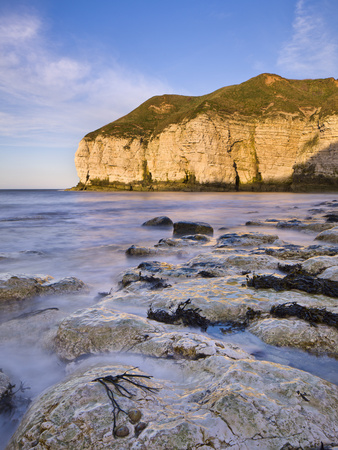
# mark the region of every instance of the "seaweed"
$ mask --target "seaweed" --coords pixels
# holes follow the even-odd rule
[[[272,275],[255,275],[251,278],[247,277],[247,286],[257,289],[263,289],[272,288],[276,291],[290,290],[295,289],[312,294],[321,294],[338,299],[338,281],[335,281],[327,279],[319,279],[305,273],[291,272],[283,278]]]
[[[184,302],[179,303],[175,311],[168,311],[161,309],[153,310],[151,305],[147,313],[147,318],[155,320],[159,322],[170,324],[174,324],[178,322],[182,322],[184,326],[199,327],[202,331],[206,331],[210,324],[210,320],[200,315],[201,309],[197,308],[190,308],[186,309],[187,305],[191,304],[191,300],[189,299]]]
[[[135,395],[120,383],[123,381],[129,383],[133,386],[152,393],[156,393],[160,389],[151,387],[136,381],[138,379],[150,379],[154,377],[147,375],[132,374],[128,373],[131,370],[138,369],[135,367],[131,369],[121,374],[113,376],[111,375],[106,376],[97,378],[91,381],[101,383],[105,388],[107,395],[113,406],[113,433],[116,438],[116,425],[120,411],[128,415],[128,412],[122,409],[118,402],[116,401],[114,393],[110,386],[111,384],[121,396],[131,399]]]
[[[277,305],[271,307],[270,314],[275,317],[284,318],[292,316],[302,319],[310,323],[311,325],[316,326],[316,324],[324,324],[338,329],[338,314],[328,311],[324,308],[310,308],[297,304],[297,302],[288,302],[288,303]]]
[[[7,414],[11,413],[18,407],[22,404],[27,404],[31,401],[26,398],[21,397],[15,398],[15,394],[19,392],[23,392],[30,389],[30,387],[25,387],[22,381],[18,389],[14,391],[15,385],[9,383],[6,390],[0,395],[0,414]],[[0,369],[1,373],[3,371]]]

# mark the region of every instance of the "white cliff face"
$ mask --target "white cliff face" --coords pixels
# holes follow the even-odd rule
[[[181,182],[188,179],[200,183],[221,183],[227,185],[235,185],[236,179],[243,185],[259,181],[264,183],[278,183],[291,182],[293,175],[315,177],[322,176],[335,179],[337,175],[338,159],[338,115],[330,116],[320,122],[315,114],[309,117],[283,113],[258,119],[234,115],[224,120],[214,112],[202,113],[192,120],[170,125],[159,134],[145,141],[137,137],[129,139],[100,134],[93,140],[86,137],[81,141],[75,157],[75,163],[81,183],[95,179],[128,184],[144,181],[151,176],[151,182]]]

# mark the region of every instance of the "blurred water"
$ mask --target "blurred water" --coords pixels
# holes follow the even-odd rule
[[[35,274],[47,274],[57,278],[75,276],[92,286],[90,293],[85,295],[33,299],[0,307],[0,323],[12,318],[25,311],[49,307],[57,307],[68,312],[93,304],[97,292],[107,292],[116,284],[117,276],[124,268],[136,266],[135,260],[126,258],[125,251],[131,244],[154,245],[158,240],[172,235],[171,229],[157,229],[140,226],[143,222],[156,216],[167,215],[174,221],[188,220],[209,222],[214,228],[216,237],[224,233],[220,228],[227,228],[226,232],[245,231],[255,231],[278,234],[280,238],[292,243],[307,245],[313,244],[316,233],[307,233],[286,229],[245,227],[245,223],[250,220],[305,218],[310,215],[309,209],[318,208],[322,202],[336,200],[336,194],[248,193],[191,193],[177,192],[173,193],[99,192],[81,192],[46,190],[8,191],[0,190],[0,272]],[[64,376],[64,366],[53,356],[21,342],[19,347],[3,341],[0,345],[0,366],[19,387],[21,381],[31,389],[21,394],[32,398]],[[337,361],[325,357],[321,358],[267,346],[248,333],[223,339],[237,342],[263,359],[277,361],[307,370],[336,383]],[[20,417],[0,417],[0,433],[4,435],[3,442],[7,441]],[[156,257],[156,260],[183,262],[182,258],[188,259],[193,255],[193,250],[185,256]]]

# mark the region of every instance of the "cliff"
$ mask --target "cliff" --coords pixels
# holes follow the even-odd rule
[[[81,141],[75,156],[75,162],[80,182],[77,188],[150,189],[223,190],[276,190],[338,189],[338,81],[333,78],[313,80],[291,80],[270,74],[262,74],[241,84],[222,88],[210,94],[198,97],[167,95],[153,97],[125,116],[85,136]]]

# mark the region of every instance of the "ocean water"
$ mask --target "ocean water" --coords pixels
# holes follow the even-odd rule
[[[91,305],[99,292],[107,292],[116,285],[119,273],[126,268],[135,266],[139,263],[125,256],[125,250],[132,244],[153,245],[161,239],[172,235],[172,231],[142,227],[142,223],[156,216],[167,215],[174,221],[188,220],[209,222],[214,228],[216,237],[225,232],[219,228],[226,227],[228,232],[251,231],[278,234],[280,238],[291,243],[306,245],[313,245],[316,233],[307,233],[286,229],[244,227],[247,221],[252,220],[305,218],[311,214],[310,209],[317,208],[324,202],[337,200],[337,194],[249,193],[213,193],[101,192],[42,190],[0,190],[0,272],[16,274],[48,274],[57,279],[70,276],[77,277],[91,286],[90,292],[84,295],[42,298],[0,305],[0,324],[23,313],[53,306],[68,312]],[[0,366],[19,387],[21,382],[28,388],[22,395],[31,399],[64,377],[64,367],[55,356],[42,352],[33,345],[17,346],[0,341]],[[248,332],[223,336],[224,340],[229,340],[252,352],[256,357],[286,364],[308,371],[338,384],[338,362],[325,356],[319,358],[296,350],[282,349],[266,345]],[[0,433],[3,437],[0,449],[12,434],[24,411],[25,406],[10,415],[0,415]],[[156,256],[156,260],[180,263],[195,255],[193,247],[188,255],[161,257]],[[222,338],[220,334],[214,331],[218,338]]]

